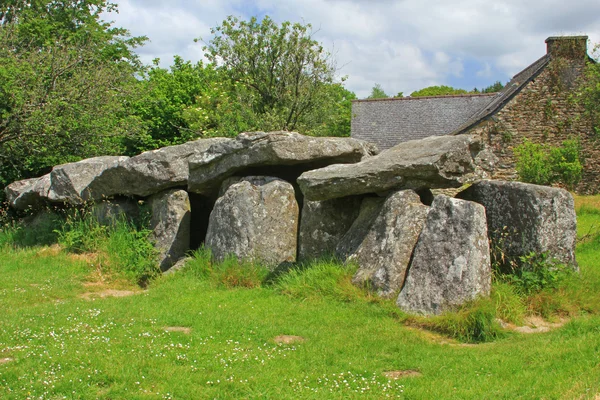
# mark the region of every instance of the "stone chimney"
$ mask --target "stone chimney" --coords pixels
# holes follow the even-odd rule
[[[588,36],[556,36],[554,37],[548,37],[545,41],[547,45],[547,54],[560,57],[572,59],[582,59],[587,57],[587,44]]]

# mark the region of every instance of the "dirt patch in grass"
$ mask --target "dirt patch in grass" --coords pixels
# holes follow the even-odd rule
[[[416,377],[423,376],[421,375],[423,374],[416,370],[398,370],[394,371],[386,371],[382,374],[389,379],[395,380],[400,379],[406,377]]]
[[[549,322],[538,316],[530,316],[525,318],[524,325],[522,326],[517,326],[513,324],[507,323],[502,323],[503,328],[517,332],[526,334],[541,333],[548,332],[554,329],[559,328],[565,325],[568,321],[568,319],[564,318],[561,319],[556,322]]]
[[[109,289],[104,289],[104,290],[92,292],[88,292],[80,294],[79,297],[88,300],[93,300],[97,298],[118,297],[125,297],[135,295],[142,292],[138,291]]]
[[[433,331],[417,326],[405,325],[406,329],[413,331],[417,333],[422,337],[429,341],[442,345],[445,345],[459,347],[475,347],[480,346],[483,344],[467,343],[462,343],[456,340]]]
[[[185,334],[191,334],[192,329],[188,327],[172,326],[168,327],[165,327],[164,330],[168,332],[181,332]]]
[[[8,363],[13,361],[13,359],[11,358],[0,358],[0,365]]]
[[[301,343],[305,341],[305,338],[301,337],[302,336],[284,335],[280,335],[272,339],[278,344],[292,344]]]

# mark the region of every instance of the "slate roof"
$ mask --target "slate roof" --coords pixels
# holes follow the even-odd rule
[[[451,134],[459,134],[465,132],[483,120],[491,116],[504,107],[513,97],[519,93],[522,88],[540,74],[551,59],[550,55],[546,54],[535,62],[513,77],[511,81],[497,95],[490,103],[484,106],[461,125],[451,132]]]
[[[438,136],[450,134],[462,126],[481,110],[496,99],[498,93],[492,94],[470,94],[462,95],[382,99],[354,100],[352,106],[352,137],[375,143],[382,151],[404,141],[424,138],[431,136]]]

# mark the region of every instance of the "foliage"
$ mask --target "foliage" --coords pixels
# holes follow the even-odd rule
[[[154,60],[154,64],[147,72],[139,83],[141,95],[132,105],[132,113],[140,119],[144,126],[144,134],[133,138],[127,142],[128,154],[134,154],[145,150],[183,143],[195,139],[203,133],[193,126],[193,122],[186,113],[188,108],[201,106],[202,98],[206,98],[210,101],[218,101],[223,97],[223,93],[216,93],[211,89],[216,80],[214,68],[210,65],[206,66],[201,62],[193,64],[189,61],[184,61],[180,56],[175,56],[170,69],[165,69],[158,66],[159,59]]]
[[[329,55],[318,42],[312,38],[312,25],[286,22],[279,25],[267,16],[260,22],[254,17],[247,21],[242,21],[230,15],[220,26],[213,28],[211,32],[214,36],[204,48],[206,57],[219,69],[226,72],[230,80],[228,90],[232,91],[233,98],[242,105],[248,104],[260,128],[266,130],[298,130],[309,133],[314,127],[314,122],[306,118],[324,105],[328,98],[327,93],[328,86],[334,83],[334,68]]]
[[[95,253],[106,262],[99,262],[109,272],[121,274],[139,284],[144,285],[160,272],[157,261],[157,253],[150,239],[151,231],[142,226],[137,225],[134,221],[127,220],[123,217],[117,218],[107,225],[100,224],[93,210],[93,205],[89,205],[85,208],[68,210],[65,222],[58,231],[58,242],[68,251],[76,253]]]
[[[410,97],[439,96],[467,94],[468,92],[463,89],[458,89],[448,86],[442,85],[440,86],[432,86],[415,91],[410,94]]]
[[[496,81],[496,82],[489,86],[482,89],[481,92],[482,93],[494,93],[499,92],[503,89],[505,85],[500,82],[501,81]]]
[[[572,189],[578,184],[582,177],[583,169],[580,144],[577,140],[572,139],[564,141],[560,147],[554,147],[547,145],[533,143],[527,140],[515,148],[516,165],[515,166],[520,179],[525,182],[543,185],[548,185],[554,183],[559,183],[564,184],[567,188]]]
[[[376,83],[372,89],[371,94],[366,98],[370,99],[374,99],[389,98],[389,97],[384,91],[381,86],[381,85]]]
[[[31,215],[27,216],[23,219],[19,219],[13,215],[9,215],[6,208],[0,208],[0,248],[10,247],[13,248],[22,248],[38,246],[51,245],[57,242],[57,235],[56,230],[59,229],[63,222],[62,216],[50,209],[41,211],[36,215]]]
[[[577,98],[578,102],[584,106],[586,114],[591,121],[593,130],[597,138],[600,137],[600,44],[596,44],[593,51],[593,57],[596,62],[588,62],[586,66],[585,77],[579,91]]]
[[[130,38],[126,30],[113,27],[100,19],[101,13],[115,9],[114,5],[103,0],[77,1],[64,1],[38,0],[30,2],[11,0],[0,5],[0,57],[3,61],[0,67],[0,185],[5,185],[16,179],[38,175],[54,165],[94,155],[118,153],[121,149],[120,138],[137,134],[139,126],[134,118],[128,118],[127,105],[136,92],[135,74],[141,66],[132,49],[145,41],[143,37]]]
[[[531,253],[525,256],[521,256],[518,263],[513,266],[513,270],[508,274],[496,275],[501,281],[509,283],[520,293],[524,295],[529,295],[545,289],[557,289],[562,281],[572,273],[572,269],[568,266],[552,258],[546,252],[542,253]]]

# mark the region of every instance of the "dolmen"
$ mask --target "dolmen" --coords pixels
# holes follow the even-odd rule
[[[292,132],[245,132],[234,138],[208,138],[146,152],[133,157],[105,156],[57,166],[46,176],[14,182],[5,188],[7,202],[16,209],[35,212],[47,205],[81,206],[91,202],[113,213],[134,214],[139,203],[147,204],[151,212],[152,239],[160,254],[159,267],[166,272],[191,249],[202,243],[210,249],[216,262],[232,256],[261,263],[273,270],[285,264],[332,256],[357,267],[352,283],[368,287],[382,297],[393,299],[402,310],[419,314],[438,314],[490,293],[492,270],[490,249],[500,249],[508,262],[515,262],[533,252],[543,253],[577,270],[575,255],[576,222],[573,199],[570,193],[562,189],[522,183],[489,180],[489,153],[477,135],[443,136],[405,142],[380,153],[373,144],[350,138],[311,137]],[[431,194],[433,189],[466,188],[454,197]]]

